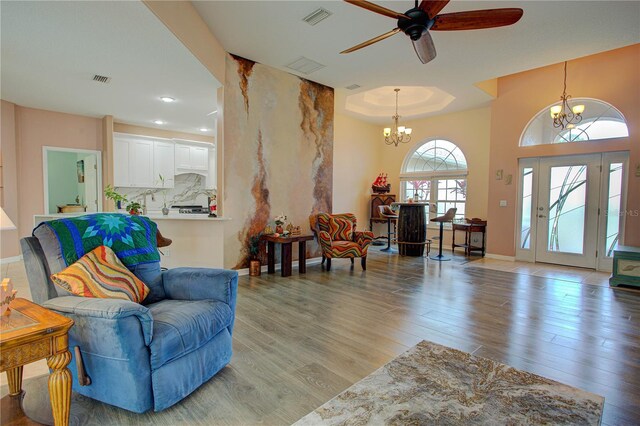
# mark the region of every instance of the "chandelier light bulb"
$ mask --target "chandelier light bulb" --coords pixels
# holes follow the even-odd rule
[[[555,105],[550,108],[551,117],[553,118],[558,116],[562,110],[562,106],[560,105]]]
[[[409,135],[412,133],[412,129],[410,128],[405,128],[405,132],[408,136]]]
[[[583,105],[574,105],[576,106],[572,107],[572,110],[574,114],[581,114],[584,112],[585,108],[585,106]]]
[[[397,129],[398,133],[404,133],[405,131],[405,127],[403,126],[399,126]]]
[[[391,128],[384,128],[384,131],[383,132],[385,137],[386,137],[390,136],[391,132]]]

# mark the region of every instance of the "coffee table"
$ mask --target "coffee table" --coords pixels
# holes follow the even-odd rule
[[[67,367],[71,359],[71,354],[68,350],[68,331],[74,323],[73,320],[53,312],[25,299],[17,298],[10,304],[11,314],[0,317],[0,372],[6,372],[8,381],[10,398],[22,398],[22,374],[24,365],[46,358],[48,366],[51,370],[48,382],[49,392],[55,426],[67,426],[69,422],[70,403],[72,382],[70,372]]]
[[[275,244],[278,243],[281,245],[281,277],[287,277],[292,275],[292,243],[297,241],[299,249],[299,274],[306,273],[306,242],[314,239],[313,235],[299,235],[286,237],[270,235],[261,235],[261,241],[267,242],[268,264],[268,274],[275,273]]]

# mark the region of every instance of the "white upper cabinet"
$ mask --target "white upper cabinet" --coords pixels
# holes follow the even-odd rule
[[[128,140],[114,138],[113,145],[113,157],[114,187],[127,187],[131,186],[130,165],[129,144]]]
[[[175,174],[174,158],[175,160],[174,149],[174,145],[172,142],[154,141],[154,171],[155,187],[162,188],[163,186],[162,182],[160,179],[160,174],[164,179],[164,188],[173,188],[175,184],[174,176]]]
[[[154,184],[157,179],[154,174],[153,166],[154,166],[153,158],[154,142],[150,140],[146,140],[133,140],[130,144],[130,173],[132,186],[149,188],[154,186]]]
[[[113,145],[114,162],[113,166],[115,187],[158,188],[162,188],[162,183],[159,177],[161,173],[165,180],[164,188],[174,188],[174,155],[174,142],[167,140],[158,140],[135,135],[121,134],[115,134]]]
[[[207,175],[209,170],[209,154],[210,148],[207,146],[197,146],[193,144],[182,143],[178,141],[175,146],[175,170],[176,174],[187,173],[197,173]]]

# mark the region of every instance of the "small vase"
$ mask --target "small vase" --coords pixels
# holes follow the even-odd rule
[[[166,216],[169,214],[169,209],[167,207],[163,207],[162,209],[162,213],[165,217]]]
[[[282,234],[284,232],[283,229],[282,225],[276,225],[275,232],[279,234]]]
[[[260,260],[259,260],[253,259],[255,260],[250,260],[250,264],[249,273],[250,276],[260,276],[261,274],[261,264]]]

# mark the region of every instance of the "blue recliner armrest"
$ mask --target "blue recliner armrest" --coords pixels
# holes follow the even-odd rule
[[[149,309],[139,304],[127,300],[86,298],[74,296],[54,297],[43,303],[45,307],[73,319],[75,324],[69,331],[69,346],[72,353],[72,359],[76,362],[73,346],[79,346],[86,372],[91,379],[91,384],[87,386],[79,386],[76,368],[70,367],[73,380],[73,390],[87,396],[140,414],[153,408],[153,398],[149,348],[153,335],[153,319]]]
[[[163,284],[167,299],[180,300],[201,300],[208,299],[215,300],[228,304],[235,316],[235,308],[237,295],[238,279],[238,273],[234,270],[206,268],[181,267],[183,268],[174,268],[167,271],[163,272]],[[233,320],[228,330],[233,330]]]
[[[144,339],[145,346],[148,346],[152,339],[153,319],[149,309],[139,304],[126,300],[114,299],[89,298],[73,296],[65,296],[50,299],[44,302],[42,306],[68,316],[86,318],[87,321],[91,321],[103,324],[103,327],[111,328],[107,325],[115,320],[119,320],[131,317],[139,321]]]

